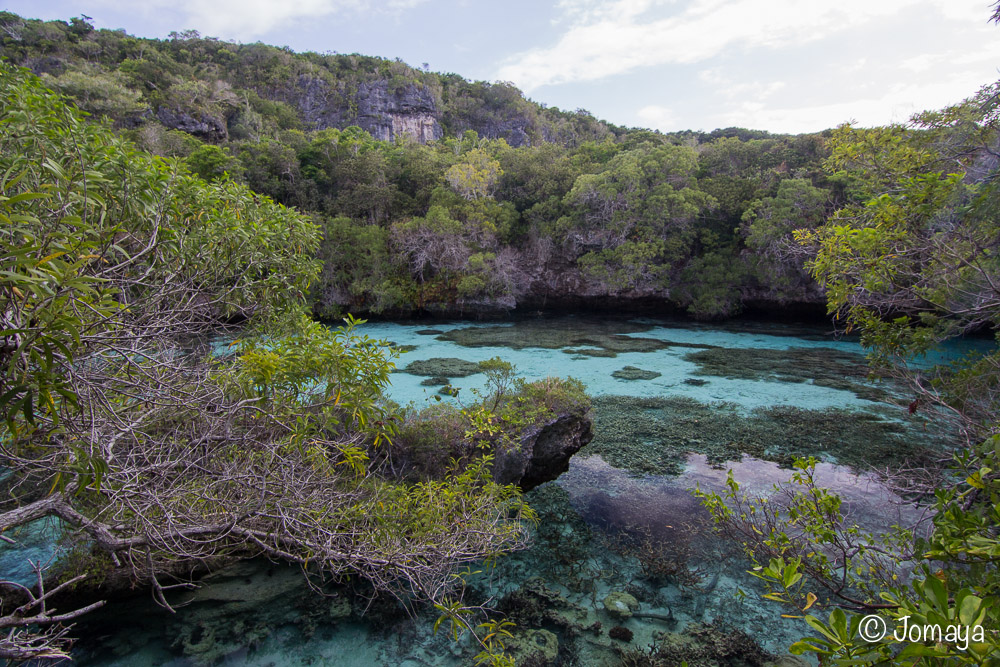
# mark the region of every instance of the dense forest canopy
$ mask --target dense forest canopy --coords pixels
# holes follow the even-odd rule
[[[654,300],[703,318],[730,316],[748,305],[819,307],[823,294],[795,260],[787,259],[791,229],[811,227],[842,202],[843,190],[820,166],[826,154],[824,135],[780,136],[738,128],[669,134],[612,126],[581,110],[566,112],[532,103],[509,83],[486,83],[414,69],[401,62],[356,55],[303,53],[259,44],[233,44],[184,31],[165,41],[135,38],[120,31],[95,30],[84,20],[42,22],[1,14],[0,52],[11,61],[31,68],[45,83],[152,153],[183,158],[192,171],[211,181],[224,174],[281,203],[311,214],[324,233],[319,255],[325,266],[312,292],[315,313],[332,319],[345,312],[401,314],[424,310],[475,313],[613,299]]]

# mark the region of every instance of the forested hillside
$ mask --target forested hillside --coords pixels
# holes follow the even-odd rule
[[[333,318],[345,312],[402,314],[420,311],[495,313],[517,308],[622,305],[682,309],[699,318],[729,317],[747,306],[818,306],[823,293],[800,267],[790,230],[814,227],[843,201],[843,189],[820,169],[826,153],[824,135],[780,136],[740,129],[665,134],[610,125],[584,111],[568,112],[531,103],[512,84],[476,82],[413,68],[401,62],[356,55],[303,53],[259,44],[228,43],[186,31],[164,41],[134,38],[121,31],[94,30],[84,17],[44,23],[2,13],[2,55],[40,75],[44,82],[152,153],[184,158],[192,170],[210,180],[228,177],[312,215],[325,234],[319,254],[325,265],[313,292],[316,313]]]

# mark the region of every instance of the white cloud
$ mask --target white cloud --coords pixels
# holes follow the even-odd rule
[[[981,0],[949,0],[946,4],[929,0],[841,0],[837,3],[805,2],[798,0],[691,0],[684,6],[652,0],[623,0],[601,3],[590,0],[562,0],[558,6],[567,18],[569,26],[553,46],[529,50],[510,57],[497,73],[497,79],[513,81],[528,92],[546,85],[595,80],[654,65],[697,63],[712,58],[728,48],[775,48],[801,45],[877,20],[884,21],[903,12],[929,12],[947,5],[947,18],[967,20],[969,16],[978,16],[984,25],[987,13]],[[886,22],[886,31],[892,31],[891,23]],[[664,9],[674,8],[673,14],[665,13]]]
[[[854,122],[860,126],[875,126],[893,122],[905,122],[915,113],[956,103],[975,93],[982,83],[973,75],[955,76],[947,80],[934,83],[924,82],[899,84],[886,88],[883,95],[854,98],[826,104],[780,107],[766,106],[756,102],[745,102],[733,110],[711,115],[706,119],[712,127],[733,126],[770,129],[774,131],[793,133],[811,132],[834,127],[845,122]]]
[[[698,77],[712,88],[714,92],[728,99],[741,98],[748,98],[759,102],[786,87],[786,83],[782,81],[761,82],[757,80],[742,83],[724,75],[719,68],[712,68],[700,72]]]
[[[676,127],[677,118],[675,114],[670,108],[656,105],[649,105],[637,110],[637,115],[645,127],[667,131]]]

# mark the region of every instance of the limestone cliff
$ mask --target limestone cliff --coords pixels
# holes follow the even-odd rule
[[[304,75],[299,77],[295,91],[284,97],[298,108],[304,119],[315,129],[339,128],[357,125],[379,140],[394,141],[399,138],[409,138],[422,143],[442,138],[444,133],[439,122],[439,112],[433,94],[428,88],[410,84],[391,90],[388,81],[378,80],[360,83],[354,91],[345,87],[335,88],[324,79]]]

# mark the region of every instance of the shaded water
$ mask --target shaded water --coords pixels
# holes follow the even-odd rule
[[[713,327],[646,320],[559,318],[496,324],[366,324],[359,331],[405,348],[396,365],[422,374],[394,373],[391,394],[395,401],[418,408],[437,398],[439,386],[423,384],[431,376],[445,376],[466,403],[485,378],[453,360],[475,362],[499,355],[515,364],[523,377],[572,376],[582,380],[595,399],[595,441],[574,458],[567,474],[527,495],[542,517],[532,549],[501,559],[496,569],[470,578],[469,600],[491,602],[517,622],[522,656],[553,654],[561,665],[619,665],[621,652],[664,640],[725,665],[729,657],[754,665],[759,647],[778,655],[807,631],[795,621],[779,619],[780,609],[762,601],[742,555],[708,531],[705,515],[689,489],[720,489],[729,466],[749,490],[764,492],[790,474],[779,466],[795,455],[817,455],[819,482],[842,493],[857,522],[876,530],[913,511],[866,476],[847,467],[918,456],[923,446],[939,446],[920,417],[878,400],[893,390],[867,383],[860,346],[819,329],[772,325]],[[411,618],[388,602],[315,596],[297,568],[252,562],[222,572],[197,591],[178,598],[184,605],[172,616],[143,598],[117,604],[79,626],[83,636],[78,652],[80,664],[373,665],[471,665],[471,645],[431,634],[432,615]],[[640,604],[639,614],[625,620],[608,614],[604,602],[611,593],[628,593]],[[633,637],[612,639],[608,632],[614,625],[629,629]]]

